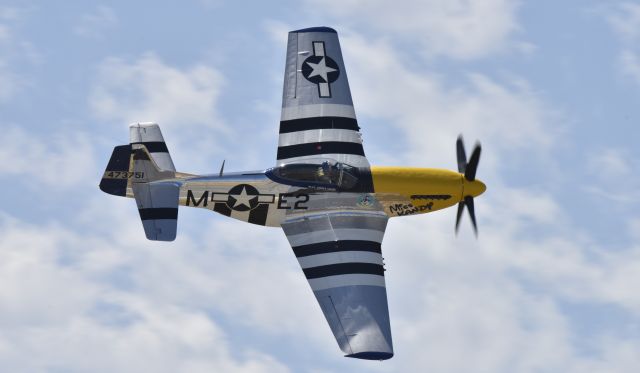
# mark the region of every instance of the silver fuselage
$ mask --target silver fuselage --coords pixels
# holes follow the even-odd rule
[[[289,220],[299,215],[308,215],[316,212],[321,213],[334,212],[355,213],[364,209],[371,211],[379,210],[384,215],[383,209],[371,194],[365,193],[339,192],[336,188],[329,185],[291,185],[279,182],[268,176],[269,171],[257,171],[255,172],[231,173],[220,176],[216,175],[198,176],[185,179],[176,179],[180,184],[179,205],[184,206],[208,209],[236,219],[255,224],[275,227],[279,227],[285,219]]]

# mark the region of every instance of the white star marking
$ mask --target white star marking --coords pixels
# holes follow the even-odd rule
[[[316,76],[321,76],[324,80],[324,81],[328,83],[328,73],[331,72],[336,71],[338,70],[327,66],[326,63],[324,56],[320,62],[316,64],[309,62],[306,63],[314,70],[309,74],[308,78],[310,78]]]
[[[231,195],[236,201],[234,204],[233,208],[237,208],[240,205],[244,205],[250,208],[250,200],[251,200],[257,197],[258,196],[251,196],[246,193],[246,187],[244,187],[239,195]]]

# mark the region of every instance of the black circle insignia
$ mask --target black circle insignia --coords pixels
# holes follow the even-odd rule
[[[230,189],[228,193],[227,206],[231,209],[237,211],[246,211],[254,209],[258,206],[258,200],[259,194],[258,190],[254,187],[248,184],[239,184]]]
[[[302,64],[301,71],[304,77],[309,81],[316,84],[325,83],[332,83],[338,79],[340,72],[338,65],[333,59],[327,56],[309,56]]]

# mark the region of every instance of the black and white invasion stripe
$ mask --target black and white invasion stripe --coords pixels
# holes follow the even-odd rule
[[[365,157],[361,136],[353,107],[349,105],[327,104],[312,104],[301,106],[283,108],[280,125],[279,140],[277,159],[279,164],[301,162],[313,158],[331,158],[358,167],[370,167]]]
[[[291,245],[301,267],[313,290],[318,291],[333,288],[358,285],[363,285],[385,287],[384,272],[381,250],[381,244],[388,217],[376,214],[335,214],[301,218],[283,223],[282,227]]]

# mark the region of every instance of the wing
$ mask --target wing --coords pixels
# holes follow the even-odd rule
[[[278,165],[290,163],[303,162],[319,158],[331,159],[358,167],[370,167],[365,157],[358,125],[356,118],[337,33],[333,29],[325,27],[316,27],[289,32],[288,39],[282,109],[277,157]]]
[[[384,212],[371,211],[367,212],[330,213],[310,215],[285,221],[282,227],[342,351],[349,357],[376,360],[390,359],[393,355],[393,350],[384,275],[383,260],[381,253],[381,244],[388,219]]]

